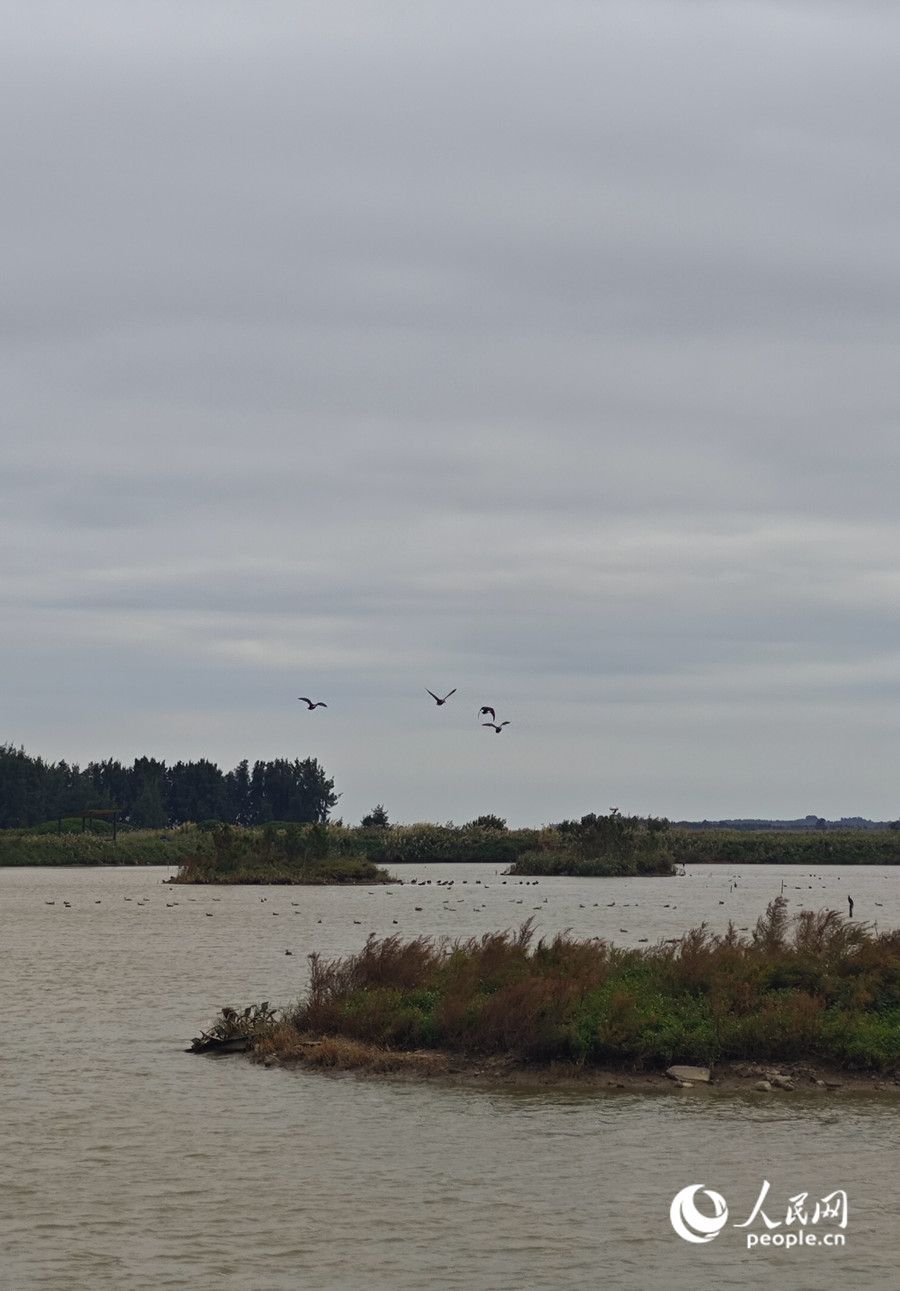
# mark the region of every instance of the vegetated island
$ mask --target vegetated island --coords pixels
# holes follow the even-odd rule
[[[185,858],[170,884],[288,884],[292,885],[369,884],[396,882],[391,875],[368,858],[355,843],[352,831],[317,823],[307,825],[286,822],[270,824],[255,830],[220,824],[209,832],[213,852],[204,849]]]
[[[255,831],[221,824],[210,831],[212,852],[205,848],[186,858],[172,883],[349,883],[398,882],[376,862],[494,862],[513,874],[579,874],[602,875],[672,874],[675,868],[665,843],[666,823],[619,816],[599,817],[592,815],[579,822],[568,822],[547,829],[507,831],[505,823],[489,816],[462,827],[427,825],[348,828],[340,825],[275,822]]]
[[[242,1038],[255,1061],[327,1069],[535,1081],[577,1079],[643,1089],[667,1085],[664,1072],[677,1063],[709,1069],[713,1082],[730,1088],[823,1089],[858,1083],[897,1091],[900,1084],[900,932],[878,933],[833,911],[803,912],[790,919],[783,896],[772,901],[750,936],[741,937],[732,925],[720,936],[703,927],[648,949],[622,949],[600,939],[580,940],[564,933],[534,942],[530,920],[517,933],[497,932],[463,941],[369,937],[360,953],[332,961],[311,954],[307,995],[278,1017],[267,1006],[224,1010],[216,1025],[193,1045],[199,1053],[208,1041]]]

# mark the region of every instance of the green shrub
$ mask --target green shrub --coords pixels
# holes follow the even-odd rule
[[[533,945],[530,921],[517,934],[494,933],[460,942],[370,937],[359,954],[330,962],[312,955],[309,993],[285,1018],[292,1030],[404,1048],[438,1048],[473,1055],[503,1054],[524,1061],[564,1060],[638,1068],[667,1066],[674,1061],[707,1063],[736,1058],[780,1062],[809,1057],[853,1067],[888,1070],[900,1064],[900,934],[876,934],[831,912],[806,912],[790,921],[783,897],[772,903],[750,937],[740,938],[733,927],[719,937],[700,927],[675,943],[629,951],[598,940],[578,941],[565,933]]]

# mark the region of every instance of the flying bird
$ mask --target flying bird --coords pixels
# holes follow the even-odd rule
[[[479,711],[479,716],[490,714],[492,721],[496,721],[496,713],[494,708],[490,706],[482,706]]]
[[[492,727],[498,735],[501,732],[502,728],[511,723],[508,720],[498,724],[490,722],[482,723],[483,726],[488,727]]]
[[[306,697],[298,697],[298,701],[305,702],[308,706],[308,712],[320,706],[327,707],[327,704],[323,701],[314,702]]]
[[[444,705],[452,694],[456,693],[456,687],[441,699],[427,688],[426,689],[427,693],[429,693],[436,702],[438,706]]]

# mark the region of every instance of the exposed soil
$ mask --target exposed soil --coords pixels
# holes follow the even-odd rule
[[[870,1093],[885,1097],[900,1096],[900,1073],[878,1073],[834,1069],[813,1059],[776,1065],[746,1062],[724,1062],[710,1068],[710,1080],[677,1081],[662,1071],[639,1071],[608,1069],[569,1063],[524,1063],[508,1057],[468,1058],[458,1054],[429,1050],[407,1051],[391,1050],[338,1037],[300,1036],[279,1031],[274,1038],[254,1048],[252,1059],[264,1065],[313,1069],[369,1076],[414,1079],[437,1079],[458,1083],[511,1085],[521,1087],[595,1088],[623,1091],[707,1096],[718,1093],[743,1093],[758,1098],[794,1098],[799,1095],[833,1098],[846,1094]]]

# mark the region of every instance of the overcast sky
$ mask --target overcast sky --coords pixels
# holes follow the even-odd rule
[[[493,811],[523,826],[617,807],[673,817],[900,815],[900,7],[889,3],[731,0],[240,0],[20,0],[0,17],[2,468],[0,475],[0,738],[50,760],[210,757],[226,770],[242,759],[316,756],[334,781],[348,823],[382,802],[393,820],[466,820]],[[478,724],[483,703],[511,722],[499,736]],[[439,709],[425,689],[457,694]],[[309,714],[298,694],[329,703]]]

